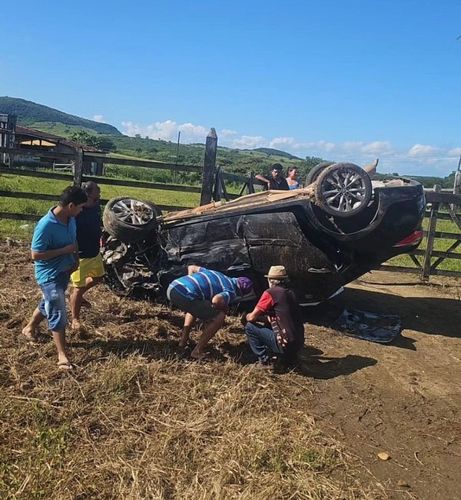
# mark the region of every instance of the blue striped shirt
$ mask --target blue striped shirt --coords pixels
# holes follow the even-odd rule
[[[238,278],[231,278],[219,272],[200,267],[199,272],[176,279],[170,284],[169,289],[173,288],[179,293],[190,300],[210,300],[216,295],[221,295],[225,301],[226,305],[228,305],[239,297]]]

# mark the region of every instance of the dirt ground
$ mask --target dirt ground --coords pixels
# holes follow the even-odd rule
[[[430,285],[424,285],[411,275],[378,272],[368,274],[347,287],[342,299],[348,306],[370,311],[401,315],[403,328],[401,336],[392,345],[381,345],[348,337],[326,326],[311,323],[306,326],[307,340],[300,365],[295,372],[253,376],[275,401],[280,393],[289,398],[289,410],[309,417],[327,441],[335,439],[351,464],[340,489],[330,495],[292,493],[291,498],[322,498],[457,499],[461,497],[461,311],[461,282],[433,279]],[[129,352],[140,352],[149,363],[162,362],[162,376],[183,377],[192,370],[221,376],[225,372],[236,379],[246,370],[248,354],[237,319],[229,319],[225,330],[215,341],[209,366],[195,367],[189,361],[185,365],[169,364],[174,354],[181,318],[167,309],[120,299],[107,290],[90,292],[94,307],[87,314],[90,341],[71,341],[78,365],[103,364],[109,351],[123,358]],[[0,373],[2,398],[42,398],[56,389],[48,387],[40,392],[31,390],[34,377],[46,380],[46,369],[53,373],[54,361],[53,345],[30,352],[15,340],[24,317],[31,312],[39,295],[33,280],[26,246],[9,247],[2,243],[0,259],[0,326],[3,366]],[[76,375],[78,390],[84,395],[87,376]],[[324,475],[338,476],[337,470],[322,469]],[[377,457],[382,451],[390,455],[387,461]],[[19,485],[19,496],[28,490],[25,485]],[[282,487],[277,498],[288,498]],[[30,366],[24,367],[20,361],[26,359]],[[232,378],[221,384],[233,384]],[[116,346],[122,335],[123,343]]]
[[[316,380],[313,410],[323,428],[329,428],[334,435],[360,458],[370,474],[384,486],[390,498],[434,498],[453,499],[461,497],[461,423],[460,419],[461,397],[461,282],[433,279],[430,285],[422,285],[416,277],[386,272],[369,273],[346,288],[344,299],[346,304],[359,309],[401,315],[403,329],[400,338],[391,345],[381,345],[345,337],[324,328],[314,329],[308,343],[319,350],[319,360],[313,375]],[[385,462],[376,456],[382,450],[392,457]],[[331,365],[331,371],[325,371],[326,365]]]

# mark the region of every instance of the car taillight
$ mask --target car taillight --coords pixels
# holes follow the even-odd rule
[[[415,230],[415,231],[397,243],[392,246],[395,247],[399,247],[412,246],[416,245],[420,243],[423,237],[423,231],[421,230]]]

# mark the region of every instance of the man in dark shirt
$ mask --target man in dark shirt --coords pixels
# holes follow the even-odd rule
[[[88,200],[82,211],[76,219],[77,231],[77,238],[79,253],[79,267],[71,276],[73,288],[70,298],[70,305],[72,316],[72,329],[82,334],[84,333],[80,322],[80,309],[84,301],[83,296],[87,291],[101,281],[104,274],[104,268],[102,258],[100,254],[101,223],[100,200],[100,188],[95,182],[90,181],[83,184],[83,188],[87,195]]]
[[[287,286],[288,277],[284,266],[271,266],[268,275],[269,288],[262,295],[254,310],[246,315],[246,322],[245,330],[251,350],[258,357],[259,363],[264,365],[269,363],[271,353],[282,355],[285,361],[289,363],[294,361],[298,352],[304,344],[304,327],[302,319],[302,315],[294,294]],[[266,316],[271,327],[261,326],[256,323],[260,318]]]
[[[282,164],[276,163],[271,166],[271,177],[267,178],[261,175],[256,175],[255,178],[265,183],[264,190],[289,190],[289,186],[283,173],[283,169]]]

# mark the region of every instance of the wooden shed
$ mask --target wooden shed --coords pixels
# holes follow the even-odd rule
[[[103,175],[105,153],[96,148],[78,143],[56,135],[15,124],[15,117],[3,115],[5,127],[0,127],[0,142],[3,147],[7,147],[15,150],[10,154],[5,154],[0,160],[7,166],[11,167],[15,166],[40,167],[59,169],[58,168],[72,167],[72,157],[79,151],[93,155],[98,152],[102,157],[93,156],[86,158],[83,154],[83,173],[89,175]],[[21,155],[22,150],[25,154]],[[35,153],[32,157],[31,152]]]

